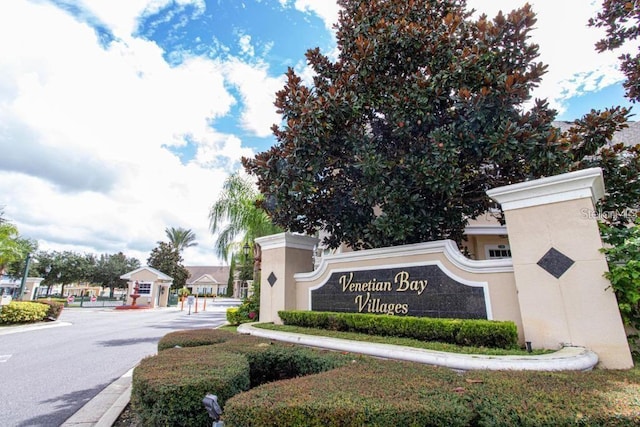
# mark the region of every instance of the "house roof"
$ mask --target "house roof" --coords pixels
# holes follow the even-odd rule
[[[158,277],[158,279],[169,281],[173,281],[173,278],[169,276],[154,268],[147,266],[143,266],[120,276],[121,280],[122,279],[128,280],[132,278],[132,275],[144,270],[148,271],[154,274]]]
[[[190,275],[186,282],[187,285],[191,285],[197,283],[227,283],[229,275],[229,266],[184,266],[189,271]]]
[[[633,146],[640,143],[640,122],[628,122],[628,127],[617,132],[613,134],[612,140],[612,144],[622,143],[627,146]],[[551,123],[562,131],[566,131],[568,129],[572,126],[572,122],[562,121],[555,121]]]

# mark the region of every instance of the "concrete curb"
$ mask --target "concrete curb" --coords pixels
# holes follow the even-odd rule
[[[88,402],[78,411],[63,423],[61,427],[93,426],[98,427],[110,427],[113,425],[129,402],[131,394],[132,368],[121,377],[108,386],[96,396]]]
[[[0,327],[0,335],[5,335],[27,331],[52,328],[66,326],[70,326],[73,324],[68,322],[63,322],[56,320],[56,321],[40,323],[33,324],[12,326]]]
[[[240,333],[297,344],[368,355],[376,357],[409,361],[446,367],[458,370],[512,370],[557,371],[569,370],[576,371],[589,371],[598,363],[598,356],[591,351],[582,347],[565,347],[558,351],[550,354],[530,356],[506,356],[472,355],[452,353],[420,349],[410,347],[384,344],[352,341],[348,340],[318,336],[314,336],[256,328],[246,323],[241,325],[236,329]]]

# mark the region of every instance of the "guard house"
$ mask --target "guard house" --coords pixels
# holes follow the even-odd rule
[[[137,298],[136,304],[141,306],[146,305],[152,308],[159,307],[168,307],[169,288],[173,282],[173,278],[165,274],[156,269],[148,266],[144,266],[123,275],[119,277],[128,281],[127,304],[132,304],[132,296],[137,281],[138,289],[138,294],[141,296]]]

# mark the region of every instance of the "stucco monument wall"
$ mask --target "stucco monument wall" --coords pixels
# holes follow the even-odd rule
[[[607,269],[595,216],[583,214],[594,210],[594,203],[605,193],[601,170],[595,168],[494,189],[487,193],[502,205],[505,215],[513,259],[477,260],[466,259],[453,241],[440,241],[323,256],[317,269],[313,271],[313,253],[318,240],[312,237],[285,233],[256,239],[262,250],[260,321],[279,323],[278,310],[308,310],[455,318],[478,318],[513,321],[517,325],[520,343],[530,342],[533,348],[558,349],[564,346],[580,346],[596,352],[602,368],[625,369],[633,366],[631,356],[615,296],[603,274]]]

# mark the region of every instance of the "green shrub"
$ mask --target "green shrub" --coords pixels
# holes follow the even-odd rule
[[[408,363],[388,361],[376,361],[364,359],[353,362],[348,366],[323,373],[260,386],[228,400],[223,416],[225,426],[346,426],[465,426],[470,425],[474,415],[465,398],[454,390],[441,385],[457,381],[458,374],[446,369],[429,368]]]
[[[36,302],[27,302],[13,301],[7,305],[3,306],[0,312],[0,324],[32,323],[41,321],[45,319],[49,310],[49,306],[47,305]]]
[[[46,315],[46,319],[53,321],[58,319],[61,314],[64,307],[64,303],[59,301],[51,300],[38,300],[37,302],[41,304],[47,305],[49,307]]]
[[[242,319],[237,307],[231,307],[233,308],[228,308],[226,311],[226,318],[228,322],[232,325],[238,325],[241,323]]]
[[[159,352],[168,348],[181,347],[191,347],[214,344],[224,342],[237,336],[237,334],[232,332],[216,329],[207,328],[205,329],[199,329],[176,331],[163,336],[159,341],[157,347]]]
[[[513,322],[493,322],[486,320],[477,320],[473,322],[462,322],[456,337],[457,344],[479,347],[506,348],[515,347],[517,342],[517,328]]]
[[[249,388],[268,382],[326,371],[347,363],[351,358],[339,353],[301,347],[216,329],[200,329],[172,332],[161,339],[158,345],[159,354],[143,360],[134,371],[132,395],[132,407],[144,425],[162,426],[201,425],[207,418],[201,415],[204,411],[201,401],[206,394],[216,394],[221,407],[229,397]],[[242,360],[242,379],[234,367],[238,364],[237,360]],[[243,379],[246,375],[246,385]]]
[[[363,358],[343,367],[315,375],[261,385],[228,400],[222,416],[226,426],[405,426],[493,426],[500,427],[523,426],[639,426],[638,397],[640,393],[640,371],[546,372],[504,371],[474,371],[458,373],[448,369],[406,362]]]
[[[352,313],[338,313],[307,311],[279,311],[278,314],[285,325],[291,325],[341,331],[366,333],[373,335],[404,337],[416,339],[423,341],[433,341],[461,345],[480,346],[494,348],[517,348],[517,328],[514,322],[506,321],[494,321],[479,319],[448,319],[406,316],[398,316]]]
[[[166,349],[154,356],[143,359],[134,370],[132,381],[131,406],[144,426],[211,426],[211,420],[203,407],[202,400],[207,394],[215,394],[222,408],[230,397],[250,388],[249,365],[246,358],[240,355],[217,350],[210,346]]]
[[[254,387],[261,384],[327,371],[343,365],[353,358],[338,353],[311,349],[297,346],[279,344],[269,346],[259,351],[245,353],[249,361],[250,367],[251,386]]]
[[[212,342],[216,344],[187,348],[168,348],[143,361],[134,371],[131,405],[141,418],[143,426],[210,426],[211,422],[202,404],[205,394],[216,394],[223,409],[223,420],[226,426],[426,426],[640,426],[638,399],[640,395],[640,370],[623,371],[563,372],[472,371],[464,373],[421,364],[377,359],[309,348],[217,329],[182,331],[166,335],[165,343],[194,344]],[[470,328],[463,325],[458,328],[462,335],[473,333]],[[477,328],[483,330],[482,321]]]

